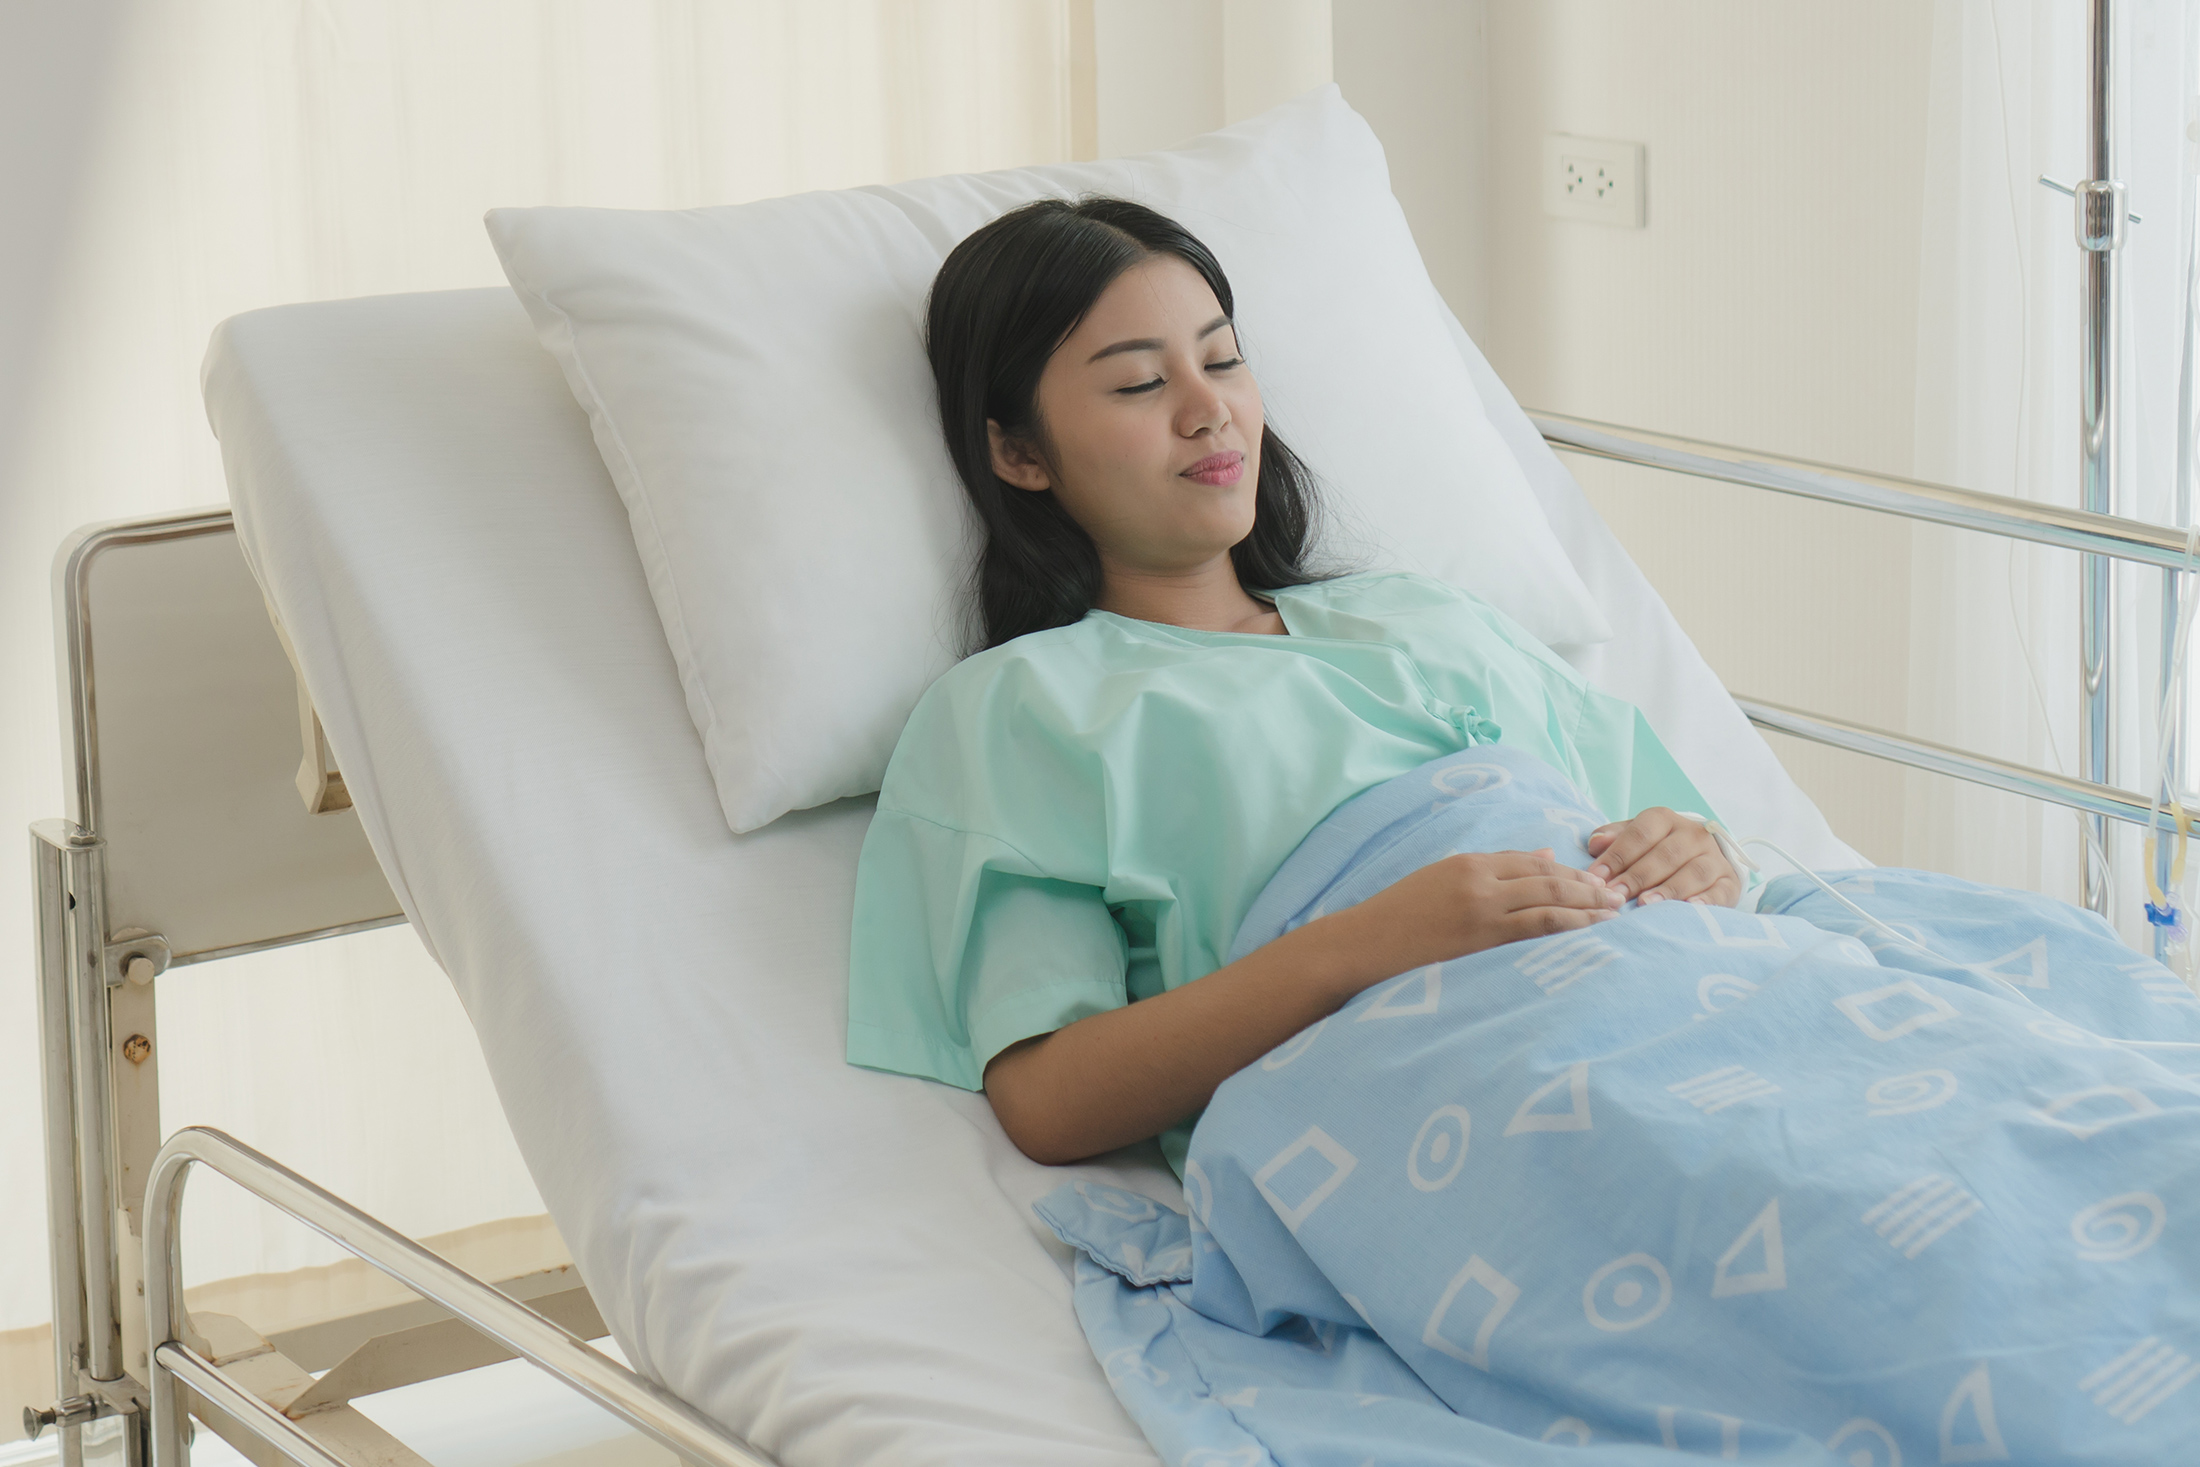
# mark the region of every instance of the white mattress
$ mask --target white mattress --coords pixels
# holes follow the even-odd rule
[[[579,412],[510,293],[498,289],[284,307],[235,318],[216,333],[204,374],[209,413],[223,446],[243,544],[289,631],[364,825],[400,899],[467,1005],[520,1148],[617,1340],[636,1365],[789,1466],[1153,1463],[1089,1354],[1071,1310],[1066,1256],[1027,1209],[1065,1174],[1026,1162],[1003,1137],[982,1096],[851,1068],[840,1060],[851,878],[870,803],[848,801],[736,838],[725,827],[619,504]],[[1493,412],[1619,636],[1582,657],[1590,676],[1641,704],[1728,820],[1828,865],[1853,862],[1725,697],[1670,617],[1462,336]],[[1086,1171],[1166,1197],[1175,1187],[1153,1151],[1138,1150]]]

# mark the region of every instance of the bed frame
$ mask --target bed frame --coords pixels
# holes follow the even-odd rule
[[[526,1358],[694,1463],[765,1467],[765,1459],[678,1400],[583,1344],[607,1330],[570,1268],[485,1285],[288,1170],[217,1131],[184,1128],[162,1145],[154,994],[200,962],[402,922],[225,510],[214,509],[87,528],[64,545],[56,565],[57,629],[72,768],[68,817],[32,827],[58,1403],[26,1412],[26,1424],[60,1426],[63,1463],[79,1467],[85,1423],[121,1416],[128,1467],[185,1467],[184,1417],[195,1417],[257,1463],[411,1467],[422,1460],[348,1405],[357,1397],[511,1358]],[[1567,451],[2070,549],[2181,573],[2184,535],[2161,526],[1538,414],[1545,440]],[[422,1302],[261,1335],[244,1321],[185,1310],[176,1211],[191,1166],[207,1165],[416,1291]],[[2048,801],[2103,820],[2149,822],[2146,796],[1743,696],[1736,701],[1758,726]]]
[[[490,1285],[470,1276],[287,1169],[218,1132],[188,1127],[162,1143],[154,993],[195,963],[405,921],[370,850],[308,698],[241,553],[229,511],[213,509],[86,528],[62,547],[55,574],[57,636],[71,768],[68,816],[31,827],[57,1403],[24,1411],[29,1432],[58,1426],[63,1467],[81,1467],[87,1424],[117,1417],[127,1467],[187,1467],[192,1418],[265,1467],[426,1467],[422,1460],[348,1404],[362,1395],[523,1357],[693,1464],[771,1467],[765,1458],[687,1405],[584,1344],[607,1330],[570,1267]],[[2117,256],[2127,218],[2112,155],[2112,0],[2089,0],[2089,180],[2070,187],[2084,264],[2081,310],[2081,505],[2076,511],[1539,413],[1534,424],[1556,449],[2073,550],[2083,556],[2080,779],[1746,697],[1736,702],[1761,727],[2066,806],[2105,832],[2107,820],[2152,824],[2151,799],[2110,783],[2110,579],[2113,560],[2152,567],[2164,574],[2164,662],[2187,567],[2183,532],[2110,515],[2117,425]],[[178,1207],[190,1168],[206,1165],[410,1288],[419,1301],[263,1335],[241,1320],[188,1311],[182,1299]],[[2188,518],[2199,396],[2189,318],[2179,457],[2179,518]],[[2105,873],[2088,853],[2083,887],[2088,906],[2106,911]]]
[[[765,1460],[682,1402],[582,1343],[608,1331],[570,1265],[485,1285],[256,1152],[217,1132],[185,1128],[163,1143],[155,995],[203,962],[405,921],[369,846],[278,628],[242,555],[229,510],[221,508],[85,528],[63,544],[55,567],[56,629],[70,770],[67,817],[31,827],[57,1402],[24,1411],[27,1432],[59,1425],[62,1463],[80,1467],[87,1423],[117,1416],[128,1467],[187,1463],[185,1415],[197,1418],[255,1462],[427,1467],[424,1461],[348,1404],[357,1397],[513,1358],[528,1358],[692,1463],[760,1467]],[[210,1167],[414,1290],[420,1302],[302,1324],[267,1337],[243,1321],[184,1309],[176,1222],[185,1180],[194,1164]]]

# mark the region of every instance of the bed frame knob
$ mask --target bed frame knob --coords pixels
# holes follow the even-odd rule
[[[170,967],[172,956],[171,947],[162,935],[131,926],[116,932],[107,939],[106,956],[109,987],[126,983],[143,987]]]
[[[26,1439],[36,1440],[47,1427],[78,1425],[91,1421],[99,1414],[98,1402],[90,1396],[76,1396],[61,1400],[55,1407],[43,1410],[31,1407],[24,1407],[22,1420]]]

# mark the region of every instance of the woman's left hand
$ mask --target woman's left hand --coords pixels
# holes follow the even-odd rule
[[[1595,862],[1588,872],[1645,904],[1671,899],[1730,906],[1741,896],[1741,879],[1704,824],[1663,807],[1651,807],[1629,820],[1604,825],[1591,833],[1586,845]]]

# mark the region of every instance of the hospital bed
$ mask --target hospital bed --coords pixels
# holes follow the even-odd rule
[[[120,1412],[145,1439],[161,1391],[259,1461],[416,1461],[345,1403],[363,1393],[518,1354],[573,1383],[694,1462],[755,1461],[820,1462],[1150,1461],[1073,1323],[1064,1264],[1025,1211],[1058,1177],[1015,1154],[979,1096],[845,1066],[839,1025],[850,883],[869,802],[843,801],[736,839],[723,827],[619,506],[577,408],[506,290],[279,307],[225,325],[208,362],[208,392],[238,507],[92,528],[65,546],[56,575],[74,774],[68,818],[35,829],[62,1424]],[[585,1276],[509,1280],[489,1291],[236,1142],[187,1129],[162,1147],[153,987],[187,985],[196,962],[411,918],[459,987],[520,1144]],[[1529,464],[1545,510],[1619,635],[1583,656],[1595,677],[1642,702],[1688,762],[1722,763],[1740,819],[1823,865],[1854,862],[1797,794],[1544,444],[2169,567],[2182,538],[2157,527],[1542,416],[1531,426],[1461,334],[1494,417]],[[219,1171],[419,1290],[423,1306],[261,1338],[243,1321],[186,1318],[175,1305],[174,1201],[190,1164]],[[2146,820],[2145,798],[1746,699],[1757,723],[2118,818]],[[1174,1186],[1154,1155],[1139,1152],[1083,1170],[1167,1198]],[[609,1326],[639,1378],[576,1342]]]
[[[209,352],[206,391],[234,507],[91,528],[62,549],[55,589],[73,776],[67,817],[33,828],[59,1401],[44,1411],[73,1467],[87,1421],[120,1416],[130,1462],[182,1463],[187,1414],[260,1463],[403,1464],[421,1460],[348,1404],[362,1395],[502,1359],[527,1358],[690,1462],[1152,1464],[1074,1322],[1066,1254],[1028,1211],[1068,1171],[1174,1201],[1175,1183],[1150,1147],[1059,1170],[1020,1157],[977,1094],[848,1067],[841,1057],[846,930],[867,799],[794,813],[744,837],[725,828],[621,507],[582,416],[511,292],[495,289],[279,307],[227,322]],[[153,992],[187,987],[196,962],[408,920],[457,986],[523,1154],[578,1271],[482,1283],[229,1137],[187,1128],[162,1141]],[[1752,724],[2035,796],[2101,819],[2149,820],[2147,797],[1726,693],[1555,457],[1553,447],[2177,570],[2184,537],[2156,526],[1521,411],[1455,322],[1452,334],[1490,417],[1616,635],[1568,655],[1598,684],[1639,704],[1731,824],[1771,836],[1812,865],[1859,864],[1785,775]],[[178,1203],[193,1167],[211,1168],[410,1287],[420,1303],[274,1334],[182,1307]],[[632,1371],[582,1343],[610,1333]]]

